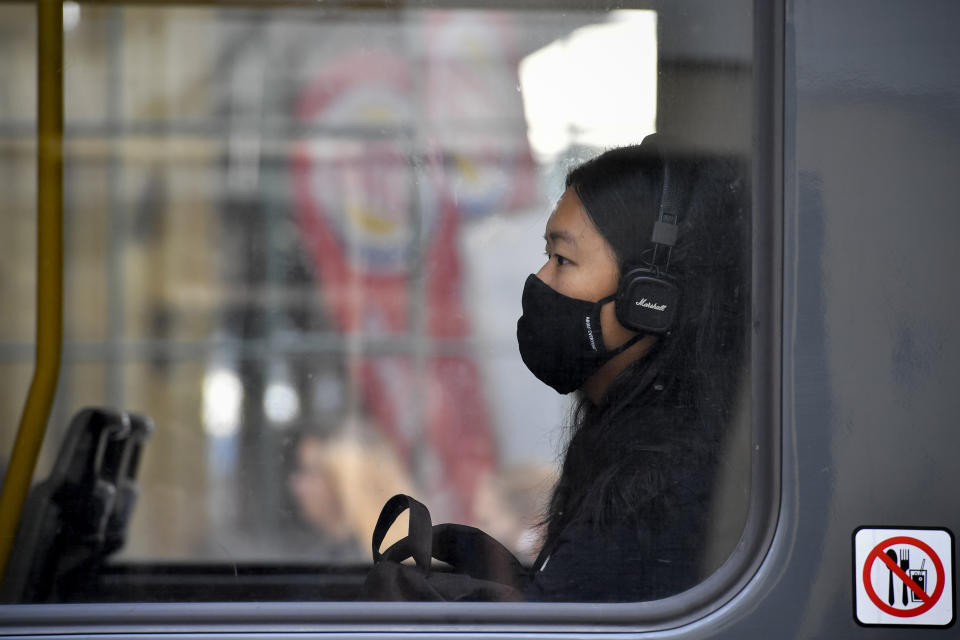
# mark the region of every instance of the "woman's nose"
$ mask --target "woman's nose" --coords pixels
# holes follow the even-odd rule
[[[552,286],[552,274],[551,263],[548,259],[541,267],[536,274],[537,277],[549,286]]]

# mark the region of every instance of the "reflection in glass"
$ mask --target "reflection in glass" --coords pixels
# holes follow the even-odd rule
[[[653,130],[698,126],[697,144],[709,150],[747,154],[750,131],[687,114],[702,87],[711,87],[703,108],[715,103],[749,124],[750,56],[712,58],[708,44],[663,58],[664,34],[677,32],[677,12],[417,9],[391,10],[64,5],[67,60],[65,170],[68,284],[65,367],[52,424],[63,426],[80,407],[98,403],[149,414],[158,427],[144,453],[141,497],[120,562],[301,561],[346,565],[364,562],[378,508],[391,493],[409,492],[428,504],[435,519],[484,526],[529,562],[535,557],[571,404],[529,375],[517,353],[515,335],[524,275],[538,269],[544,224],[560,193],[566,169],[609,146],[636,143]],[[11,179],[1,187],[10,212],[0,289],[8,313],[0,317],[0,416],[4,425],[16,425],[21,365],[30,359],[32,303],[32,41],[12,33],[0,40],[0,76],[11,90],[0,102],[0,165]],[[0,24],[24,33],[33,21],[30,6],[0,6]],[[49,470],[61,429],[52,427],[37,474]],[[715,555],[724,558],[743,520],[734,516]],[[691,16],[696,32],[710,32],[710,17]]]

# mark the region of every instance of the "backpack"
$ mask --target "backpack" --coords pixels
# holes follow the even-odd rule
[[[530,580],[530,572],[503,545],[480,529],[458,524],[432,525],[430,514],[425,506],[410,496],[399,494],[387,501],[380,514],[372,538],[373,566],[365,580],[360,599],[378,601],[524,601],[523,590]],[[406,510],[410,510],[408,535],[381,553],[380,548],[386,534],[397,518]],[[445,563],[448,567],[433,566],[433,559]],[[403,563],[413,557],[414,564]]]

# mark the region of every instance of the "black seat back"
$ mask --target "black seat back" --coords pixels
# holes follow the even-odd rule
[[[46,602],[62,600],[66,594],[83,588],[83,584],[92,578],[105,557],[122,546],[126,528],[136,501],[137,490],[134,479],[143,444],[154,428],[148,418],[102,408],[86,408],[77,413],[71,421],[50,475],[31,490],[26,502],[0,594],[3,602]]]

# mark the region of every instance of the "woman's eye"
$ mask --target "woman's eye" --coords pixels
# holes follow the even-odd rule
[[[555,258],[557,262],[558,266],[563,266],[567,264],[571,264],[571,261],[565,257],[559,254],[555,253],[550,253],[549,251],[545,251],[544,254],[547,258],[548,261]]]

